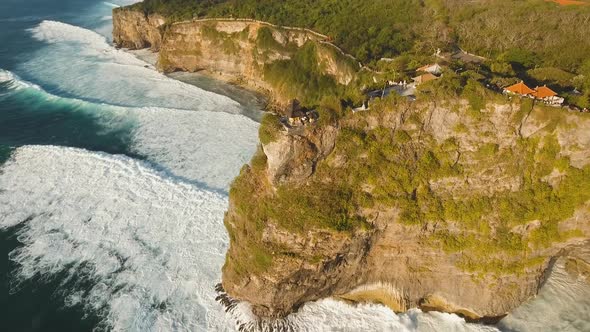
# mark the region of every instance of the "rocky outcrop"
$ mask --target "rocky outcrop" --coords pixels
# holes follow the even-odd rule
[[[116,46],[131,49],[138,49],[149,48],[154,51],[159,51],[162,41],[162,33],[161,28],[165,23],[165,19],[161,15],[155,14],[147,15],[140,11],[132,10],[125,8],[117,8],[113,10],[113,40]]]
[[[331,44],[323,42],[327,37],[302,29],[278,27],[270,24],[251,20],[211,19],[172,23],[165,25],[165,19],[156,14],[147,15],[132,9],[118,9],[113,11],[114,41],[117,46],[133,49],[148,48],[159,52],[157,68],[164,72],[181,71],[200,72],[221,80],[241,85],[247,88],[264,93],[270,98],[270,102],[279,106],[284,106],[292,99],[298,97],[283,86],[278,86],[265,77],[265,66],[281,60],[290,60],[308,41],[316,46],[316,54],[322,74],[331,76],[336,82],[345,85],[353,80],[359,65]]]
[[[518,252],[502,249],[505,244],[490,247],[490,252],[480,252],[476,245],[458,250],[448,249],[440,236],[444,234],[471,234],[482,236],[481,245],[501,231],[495,216],[485,219],[489,229],[476,231],[452,220],[440,220],[425,216],[417,225],[402,221],[403,208],[395,205],[378,204],[370,208],[359,207],[358,213],[371,225],[348,232],[341,232],[310,225],[301,231],[293,231],[276,220],[253,219],[234,207],[237,199],[230,195],[230,209],[226,218],[226,225],[233,236],[223,276],[223,284],[228,294],[237,299],[248,301],[256,314],[262,317],[281,317],[297,309],[303,303],[329,296],[341,297],[347,300],[374,301],[387,304],[397,311],[418,308],[456,313],[474,321],[496,321],[537,293],[554,258],[576,246],[587,246],[590,233],[590,204],[580,204],[572,215],[558,222],[559,236],[544,245],[530,243]],[[446,150],[450,144],[457,151],[448,153],[449,158],[461,164],[462,173],[437,178],[430,182],[430,190],[441,197],[460,200],[479,195],[483,197],[497,197],[522,190],[525,185],[523,177],[514,175],[510,169],[517,168],[522,156],[510,156],[526,140],[541,147],[553,140],[559,142],[560,152],[575,167],[585,168],[589,163],[579,146],[590,143],[582,138],[590,129],[590,120],[577,114],[555,109],[536,109],[526,117],[518,114],[519,105],[490,104],[480,118],[469,115],[469,105],[461,102],[454,105],[419,104],[347,116],[340,120],[339,125],[326,128],[308,128],[297,136],[283,132],[275,141],[262,146],[267,159],[265,171],[255,176],[269,176],[268,197],[281,194],[280,187],[310,188],[326,182],[339,187],[345,180],[316,170],[323,166],[348,169],[353,164],[371,164],[367,153],[359,153],[357,157],[343,153],[337,138],[343,131],[361,128],[369,136],[375,130],[384,135],[400,130],[412,137],[407,144],[417,155],[423,149],[435,150],[439,142]],[[260,236],[259,244],[264,248],[271,248],[272,262],[262,270],[243,272],[234,262],[245,258],[251,250],[241,229],[246,225],[258,224],[258,231],[250,230],[248,237]],[[545,221],[536,219],[518,223],[507,233],[526,241],[535,236],[535,232]],[[572,273],[586,274],[588,263],[576,258],[569,261]],[[563,178],[551,175],[542,179],[556,186]],[[361,183],[356,190],[370,193],[375,185]],[[490,156],[486,150],[489,145],[495,148]],[[549,117],[543,112],[557,112]],[[587,175],[582,181],[590,183]]]
[[[321,129],[313,128],[309,128],[300,135],[292,134],[281,135],[279,139],[262,147],[267,159],[267,171],[270,180],[275,183],[286,183],[290,182],[301,183],[312,175],[318,162],[326,158],[332,151],[335,145],[338,129],[332,125]]]
[[[239,242],[234,242],[228,253],[228,261],[224,267],[224,280],[223,285],[232,298],[250,302],[254,314],[260,317],[271,318],[281,318],[296,310],[306,302],[347,292],[351,286],[363,283],[366,279],[366,272],[361,268],[366,265],[367,254],[372,245],[374,234],[370,232],[358,232],[354,234],[354,239],[346,235],[323,230],[311,230],[303,236],[293,234],[272,223],[267,223],[263,231],[263,242],[273,246],[280,246],[282,251],[290,253],[273,259],[273,271],[262,275],[250,274],[247,278],[237,274],[231,259],[241,260],[248,249],[241,247]],[[225,218],[228,225],[246,222],[237,211],[231,208]]]
[[[230,191],[230,205],[224,221],[231,239],[223,274],[223,287],[234,300],[249,301],[255,314],[265,318],[281,318],[307,302],[330,296],[353,300],[388,302],[395,311],[416,307],[457,313],[474,320],[499,318],[536,294],[553,260],[574,246],[587,247],[590,233],[590,170],[590,119],[558,109],[525,110],[522,106],[499,101],[478,112],[462,99],[428,103],[374,102],[372,111],[346,115],[331,124],[318,123],[296,128],[284,128],[269,142],[264,144],[249,166],[244,168]],[[166,24],[162,17],[125,9],[114,10],[114,39],[117,46],[136,49],[149,47],[159,53],[157,68],[163,71],[198,71],[266,93],[279,106],[298,96],[266,75],[270,65],[286,63],[296,58],[299,51],[312,44],[319,71],[344,86],[353,80],[358,66],[324,41],[325,37],[302,29],[279,28],[262,22],[243,20],[203,20]],[[570,273],[587,276],[589,263],[577,256],[568,260]],[[519,194],[527,199],[519,203],[546,202],[547,212],[536,206],[513,215],[507,210],[518,209]],[[578,179],[567,188],[559,186],[570,177]],[[577,190],[584,195],[563,195],[569,190]]]

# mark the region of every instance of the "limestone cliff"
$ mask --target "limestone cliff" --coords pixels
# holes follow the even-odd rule
[[[162,71],[167,72],[177,71],[200,72],[218,79],[238,84],[266,94],[274,104],[284,106],[293,98],[302,97],[298,88],[305,89],[304,84],[300,83],[301,87],[278,76],[278,66],[297,66],[291,62],[304,51],[304,47],[313,48],[313,56],[316,67],[308,76],[322,76],[334,81],[334,84],[346,85],[354,79],[358,66],[354,60],[330,44],[323,42],[328,37],[303,29],[277,27],[271,24],[250,20],[214,19],[198,20],[165,24],[165,20],[157,14],[147,15],[135,10],[126,8],[113,10],[114,41],[117,46],[133,49],[150,47],[154,51],[159,51],[157,68]],[[310,69],[299,66],[296,70],[305,71]]]
[[[232,241],[223,273],[223,287],[234,298],[250,302],[256,314],[263,317],[282,317],[306,302],[330,296],[356,301],[372,301],[386,304],[398,312],[414,307],[458,313],[472,320],[500,318],[537,293],[550,262],[572,245],[589,246],[590,221],[590,116],[559,109],[537,107],[533,109],[503,101],[488,104],[485,110],[475,111],[465,102],[453,101],[412,104],[389,100],[376,105],[374,110],[353,114],[347,113],[334,123],[310,125],[304,131],[280,130],[274,141],[265,144],[236,180],[230,193],[230,207],[225,220]],[[294,171],[290,164],[300,165],[302,169]]]
[[[165,23],[165,18],[157,14],[147,15],[140,11],[132,10],[125,8],[117,8],[113,10],[113,41],[117,46],[132,49],[138,49],[149,48],[155,51],[159,50],[162,42],[162,33],[161,28]]]
[[[278,117],[263,122],[264,142],[250,164],[244,167],[230,189],[230,204],[225,220],[231,242],[223,272],[223,286],[232,298],[251,302],[254,313],[264,318],[283,317],[308,301],[333,296],[349,301],[371,301],[385,304],[398,312],[414,307],[458,313],[472,319],[501,317],[537,292],[552,261],[575,245],[587,247],[590,233],[590,117],[580,114],[496,98],[480,109],[457,97],[435,99],[424,95],[416,104],[394,98],[372,102],[371,111],[352,114],[339,106],[318,109],[320,116],[316,123],[292,127]],[[283,28],[249,20],[201,20],[171,23],[160,17],[126,9],[114,10],[114,38],[116,45],[133,49],[149,47],[159,53],[158,68],[163,71],[197,71],[267,93],[278,106],[294,98],[313,95],[315,90],[332,91],[354,80],[359,65],[324,41],[325,37],[306,30]],[[587,263],[575,261],[576,269]]]

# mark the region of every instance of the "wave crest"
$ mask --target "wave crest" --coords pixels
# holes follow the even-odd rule
[[[133,107],[153,106],[157,107],[206,111],[221,111],[234,114],[242,113],[240,104],[231,99],[170,78],[152,69],[149,64],[122,50],[118,50],[108,43],[104,37],[93,31],[61,22],[46,20],[29,30],[35,39],[48,44],[36,52],[33,57],[19,66],[18,72],[25,73],[43,86],[59,86],[61,90],[59,94],[104,103]]]
[[[242,115],[229,114],[224,112],[193,111],[154,107],[125,107],[94,103],[77,99],[61,97],[51,94],[34,84],[23,80],[13,73],[0,69],[0,82],[5,82],[13,93],[19,94],[23,104],[44,105],[48,103],[63,105],[73,112],[83,112],[96,121],[101,127],[110,132],[123,129],[131,131],[130,153],[141,155],[157,165],[175,175],[216,190],[226,192],[229,184],[238,173],[240,169],[252,156],[258,143],[257,133],[258,123]]]
[[[70,289],[69,293],[81,295],[80,299],[89,310],[106,307],[105,320],[116,330],[190,330],[225,326],[221,311],[214,301],[214,284],[219,279],[226,249],[227,238],[222,223],[223,214],[227,202],[225,197],[199,189],[153,170],[143,163],[124,156],[113,156],[76,149],[46,146],[29,146],[17,149],[11,160],[6,163],[0,176],[0,214],[5,216],[0,222],[3,230],[25,222],[18,239],[24,245],[10,256],[21,266],[17,276],[22,280],[38,275],[50,277],[59,273],[72,274],[84,273],[86,278],[93,281],[90,289]]]

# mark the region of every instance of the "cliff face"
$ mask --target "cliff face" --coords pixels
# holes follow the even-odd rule
[[[413,103],[391,99],[373,103],[371,111],[354,114],[320,108],[320,121],[301,127],[285,129],[277,120],[250,164],[244,167],[230,190],[230,205],[224,221],[231,239],[223,274],[223,287],[233,298],[250,302],[255,313],[262,317],[283,317],[308,301],[334,296],[353,301],[381,302],[400,312],[415,307],[458,313],[473,319],[502,316],[536,293],[551,262],[575,245],[587,247],[590,227],[590,120],[587,115],[499,100],[480,110],[460,99]],[[165,24],[163,17],[118,8],[113,15],[115,44],[132,49],[149,47],[159,53],[158,68],[163,71],[197,71],[267,93],[280,106],[303,94],[311,94],[319,81],[326,87],[345,85],[355,78],[357,64],[323,41],[324,37],[304,30],[280,28],[254,21],[206,20]],[[289,80],[292,72],[306,81]]]
[[[414,307],[457,313],[474,320],[501,317],[537,293],[552,259],[564,253],[573,245],[589,246],[590,222],[590,158],[590,117],[557,109],[537,108],[531,111],[524,106],[501,103],[488,105],[484,111],[474,111],[464,102],[408,104],[388,101],[367,112],[346,115],[335,124],[308,126],[304,132],[281,131],[273,142],[264,145],[252,162],[237,178],[230,195],[230,208],[225,219],[232,241],[223,272],[223,285],[230,296],[250,302],[255,313],[263,317],[282,317],[306,302],[329,296],[355,301],[371,301],[386,304],[398,312]],[[303,171],[294,171],[290,164],[302,166]],[[333,203],[346,210],[334,208]]]
[[[149,48],[155,51],[159,50],[162,42],[162,32],[160,29],[165,23],[165,18],[157,14],[147,15],[142,12],[123,8],[117,8],[113,10],[113,39],[116,46],[125,48],[134,49],[138,49]]]
[[[352,81],[358,68],[357,64],[334,47],[323,42],[327,37],[301,29],[281,28],[260,22],[244,20],[200,20],[174,23],[164,26],[165,20],[158,15],[145,15],[139,11],[121,9],[113,11],[114,33],[114,43],[121,47],[135,49],[148,47],[159,52],[157,68],[165,72],[179,71],[202,72],[215,78],[234,83],[265,93],[270,97],[272,103],[283,106],[293,99],[299,97],[294,88],[272,72],[272,65],[287,66],[301,53],[304,46],[313,45],[314,61],[317,61],[317,71],[311,74],[329,77],[338,84],[345,85]]]

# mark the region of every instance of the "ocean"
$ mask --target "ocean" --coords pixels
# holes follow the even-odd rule
[[[247,304],[240,305],[241,313],[228,315],[216,300],[215,285],[219,282],[228,239],[223,223],[229,185],[256,150],[258,121],[262,113],[259,96],[198,75],[175,74],[169,77],[156,72],[152,65],[127,52],[115,49],[111,43],[112,9],[132,1],[60,0],[1,0],[0,5],[0,247],[3,255],[0,266],[0,314],[3,331],[235,331],[237,322],[252,319]],[[463,331],[532,330],[537,327],[565,326],[573,332],[588,329],[588,289],[562,277],[562,281],[514,314],[498,327],[469,324],[456,315],[415,311],[397,315],[382,306],[370,304],[354,306],[331,299],[310,303],[286,320],[294,330],[313,331]],[[549,304],[563,296],[558,310]]]

